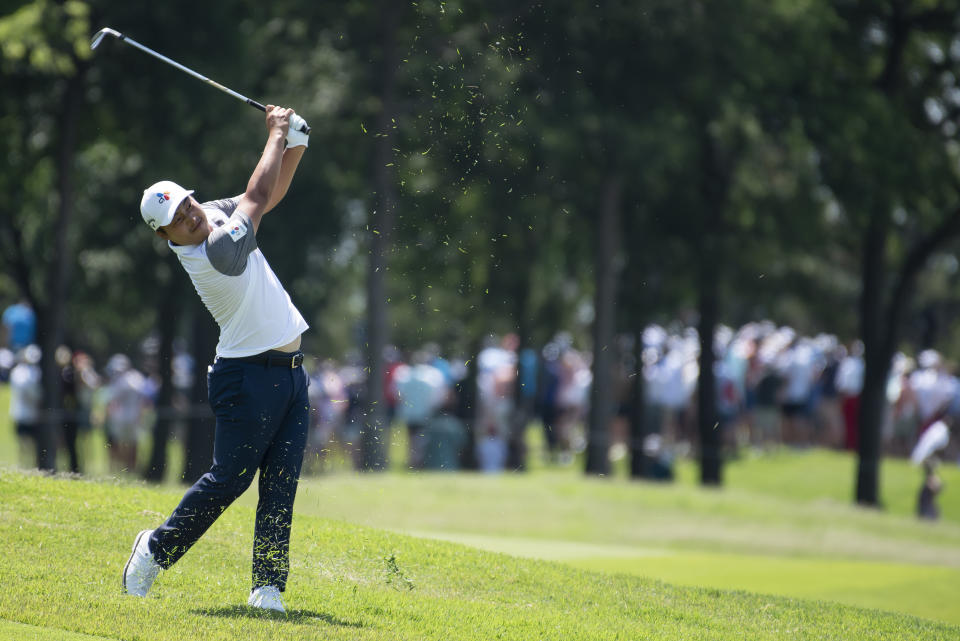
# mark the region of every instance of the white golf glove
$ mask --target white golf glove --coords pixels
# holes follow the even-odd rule
[[[290,116],[289,125],[286,141],[286,148],[290,148],[300,146],[308,147],[309,136],[299,130],[307,124],[304,119],[295,113]]]

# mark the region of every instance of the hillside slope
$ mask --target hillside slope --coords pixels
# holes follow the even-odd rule
[[[29,639],[34,630],[44,639],[206,640],[313,639],[512,639],[527,641],[534,639],[847,639],[959,639],[960,628],[905,616],[824,603],[774,598],[739,592],[677,587],[636,577],[588,572],[549,562],[519,559],[440,541],[425,540],[313,517],[297,517],[294,528],[291,578],[287,596],[288,616],[266,616],[243,606],[249,587],[249,557],[253,521],[251,509],[234,505],[179,564],[161,576],[146,600],[121,595],[119,574],[136,531],[157,524],[179,499],[179,492],[135,485],[52,478],[0,469],[0,638]]]

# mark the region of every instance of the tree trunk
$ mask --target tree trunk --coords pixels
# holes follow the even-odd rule
[[[166,285],[164,295],[160,297],[157,313],[157,321],[160,332],[160,342],[158,356],[158,363],[160,378],[160,388],[157,401],[156,421],[153,430],[152,449],[148,465],[144,473],[145,480],[153,482],[163,482],[167,465],[167,451],[172,425],[175,419],[173,404],[174,390],[172,376],[173,344],[176,332],[177,320],[181,311],[179,303],[182,299],[181,279],[174,276]]]
[[[507,468],[516,471],[525,471],[527,466],[526,429],[534,412],[535,389],[528,389],[525,384],[531,377],[527,367],[536,368],[537,359],[531,364],[524,364],[523,359],[526,350],[534,349],[532,335],[531,320],[528,316],[529,300],[532,287],[532,273],[528,269],[522,276],[517,278],[513,296],[515,320],[519,339],[517,349],[517,376],[514,387],[514,406],[510,426],[510,436],[508,442]],[[536,250],[536,239],[525,233],[525,254],[532,263]]]
[[[74,160],[76,148],[77,121],[83,96],[86,66],[77,62],[77,73],[66,80],[66,87],[57,121],[59,136],[57,144],[57,176],[58,216],[53,228],[54,264],[49,273],[47,284],[48,302],[42,316],[42,366],[45,413],[37,432],[37,467],[42,470],[55,471],[58,438],[63,421],[61,370],[55,359],[55,351],[64,341],[64,323],[68,287],[74,254],[69,238],[75,212],[74,173]]]
[[[212,462],[216,422],[208,401],[207,368],[214,358],[216,342],[216,326],[208,312],[198,301],[194,306],[193,332],[194,342],[192,351],[194,360],[193,383],[190,400],[191,409],[185,445],[185,463],[182,480],[189,484],[193,483],[209,470]]]
[[[608,176],[604,184],[597,231],[595,318],[593,328],[593,379],[589,417],[585,473],[590,474],[609,474],[609,441],[610,425],[615,413],[613,374],[617,351],[615,342],[617,261],[619,248],[621,183],[619,176]]]
[[[886,386],[892,354],[885,356],[876,348],[865,351],[864,385],[862,389],[859,416],[858,466],[856,488],[856,503],[866,506],[878,507],[880,502],[879,491],[879,479],[881,440],[881,429],[886,401]]]
[[[699,373],[697,391],[697,415],[700,446],[701,484],[718,486],[722,484],[722,462],[720,448],[720,434],[716,411],[716,385],[714,369],[715,359],[713,349],[714,335],[718,317],[718,291],[719,279],[716,266],[706,258],[713,252],[703,252],[700,259],[699,300],[699,319],[698,328],[700,344]]]
[[[700,186],[703,223],[699,236],[698,267],[698,303],[699,319],[698,326],[700,349],[697,395],[697,422],[700,445],[701,485],[720,486],[722,482],[721,436],[716,406],[715,356],[713,346],[715,330],[719,320],[719,292],[722,268],[726,258],[723,248],[724,215],[731,182],[732,168],[711,136],[705,121],[701,142],[701,182]]]
[[[892,359],[896,350],[903,321],[911,300],[916,280],[931,255],[945,244],[960,235],[960,208],[956,208],[944,218],[940,225],[912,247],[902,264],[890,297],[884,305],[883,294],[885,281],[886,241],[889,230],[889,217],[885,214],[872,216],[865,236],[860,310],[861,330],[865,348],[864,384],[861,395],[858,453],[859,457],[855,496],[857,504],[876,507],[880,505],[879,474],[882,446],[881,434],[886,404],[886,386]]]
[[[647,435],[645,391],[645,381],[643,373],[643,352],[644,348],[643,337],[644,328],[642,323],[637,322],[636,326],[634,346],[634,357],[635,367],[631,381],[630,421],[629,436],[630,478],[643,478],[649,476],[650,462],[644,451],[643,445]]]
[[[865,367],[859,418],[859,441],[858,446],[859,460],[856,485],[856,502],[863,505],[877,506],[879,502],[878,486],[881,425],[885,395],[884,389],[889,368],[889,357],[884,357],[883,296],[885,281],[886,238],[889,226],[888,215],[876,211],[870,219],[864,241],[862,283],[860,307],[861,336],[865,349]]]
[[[398,65],[395,31],[401,8],[400,4],[387,0],[382,3],[380,27],[381,31],[380,89],[381,108],[377,122],[377,135],[373,159],[376,203],[369,227],[370,249],[367,284],[367,311],[368,323],[366,360],[368,369],[366,419],[361,436],[362,466],[364,470],[386,470],[389,433],[389,420],[385,404],[383,354],[388,343],[388,325],[385,286],[387,259],[397,200],[394,175],[390,167],[393,153],[396,81]]]
[[[466,444],[461,454],[460,460],[461,468],[465,470],[478,470],[478,463],[476,455],[476,413],[478,393],[477,387],[478,367],[478,356],[482,348],[483,343],[482,339],[478,339],[473,342],[471,356],[467,363],[467,372],[465,378],[457,384],[457,407],[456,414],[464,423],[466,437],[465,442]]]

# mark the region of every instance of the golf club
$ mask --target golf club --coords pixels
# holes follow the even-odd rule
[[[103,28],[93,36],[90,49],[95,50],[100,44],[106,35],[110,35],[139,49],[212,86],[264,112],[267,108],[262,104],[244,96],[202,75],[143,45],[115,30],[110,28]],[[309,135],[311,130],[309,126],[305,124],[299,130],[304,133]]]

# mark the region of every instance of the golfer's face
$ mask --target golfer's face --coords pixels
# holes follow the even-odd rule
[[[176,245],[196,245],[205,241],[209,233],[209,226],[205,215],[196,200],[189,195],[178,207],[171,223],[162,228],[166,233],[168,239]]]

